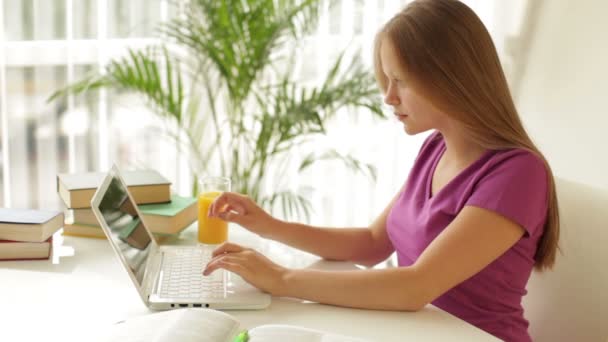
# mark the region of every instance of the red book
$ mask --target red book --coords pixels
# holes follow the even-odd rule
[[[41,242],[24,242],[18,241],[0,240],[0,260],[29,260],[48,259],[50,256],[52,248],[52,236],[45,241]]]

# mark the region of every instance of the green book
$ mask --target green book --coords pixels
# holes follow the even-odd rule
[[[106,236],[102,229],[98,225],[94,225],[75,223],[66,223],[63,228],[63,235],[66,236],[82,237],[101,238],[106,238]],[[175,234],[170,234],[154,233],[153,236],[157,242],[157,243],[162,244],[166,243],[176,236]],[[131,226],[130,228],[135,228],[135,226]]]
[[[139,205],[139,208],[142,214],[150,215],[169,216],[173,216],[177,215],[186,208],[197,202],[196,198],[188,197],[183,197],[175,195],[171,195],[171,201],[167,203],[155,204],[151,204]]]
[[[119,238],[131,246],[138,249],[143,250],[150,244],[151,238],[145,230],[139,218],[136,218],[123,227],[119,233]]]
[[[171,202],[159,204],[147,204],[138,206],[146,225],[153,233],[160,234],[176,234],[184,229],[197,220],[198,208],[196,198],[171,195]]]

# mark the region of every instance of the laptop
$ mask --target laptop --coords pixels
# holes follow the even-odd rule
[[[156,310],[165,310],[184,307],[199,307],[225,310],[234,309],[263,309],[270,305],[271,297],[250,285],[237,275],[220,269],[209,276],[202,276],[202,270],[210,259],[213,246],[205,245],[177,246],[160,246],[156,243],[123,179],[117,166],[115,164],[104,179],[91,201],[92,210],[122,265],[129,275],[143,302],[150,308]]]

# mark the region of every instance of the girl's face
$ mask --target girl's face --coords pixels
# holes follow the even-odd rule
[[[392,107],[394,113],[398,120],[404,124],[404,129],[407,134],[412,135],[433,129],[441,130],[441,127],[447,124],[448,117],[434,106],[424,97],[415,90],[406,80],[406,75],[401,65],[398,54],[396,52],[390,39],[385,38],[382,42],[380,48],[380,59],[383,71],[387,79],[387,87],[384,102]]]

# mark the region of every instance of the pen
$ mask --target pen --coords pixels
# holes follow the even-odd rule
[[[247,342],[249,339],[248,332],[246,331],[242,331],[244,332],[239,333],[234,340],[234,342]]]

